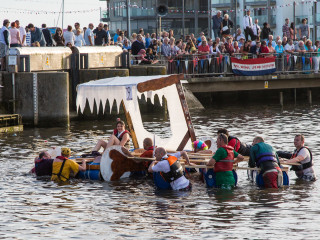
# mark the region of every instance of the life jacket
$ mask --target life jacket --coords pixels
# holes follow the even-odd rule
[[[247,150],[246,150],[247,148],[238,138],[233,136],[229,136],[228,138],[228,142],[229,142],[234,139],[236,139],[236,142],[234,148],[235,151],[243,155],[245,154]]]
[[[234,158],[234,154],[233,152],[234,148],[232,146],[226,145],[227,146],[222,146],[227,152],[227,157],[221,160],[217,160],[214,166],[214,171],[217,172],[221,172],[232,171],[233,169]]]
[[[291,170],[298,171],[299,171],[309,168],[313,166],[313,162],[312,159],[313,161],[311,150],[307,147],[304,146],[302,147],[297,151],[297,150],[296,148],[291,157],[291,159],[297,157],[299,152],[304,148],[305,148],[309,151],[310,155],[310,161],[306,163],[300,164],[302,165],[297,165],[297,166],[295,165],[291,167]]]
[[[154,147],[152,146],[148,148],[145,152],[140,155],[140,157],[152,158],[153,156]],[[152,162],[150,161],[145,161],[144,164],[147,169]]]
[[[35,172],[37,176],[50,176],[52,173],[52,169],[53,159],[38,159],[35,163]]]
[[[256,156],[256,163],[257,167],[260,167],[261,163],[264,162],[268,161],[272,161],[276,163],[278,163],[277,160],[276,155],[272,152],[265,152],[263,153],[262,153]],[[257,145],[259,149],[260,149],[259,145]]]
[[[59,156],[55,157],[61,160],[63,160],[62,164],[58,173],[52,173],[52,175],[57,175],[59,180],[62,181],[61,179],[61,175],[64,179],[68,180],[68,178],[66,178],[66,177],[62,175],[63,168],[65,164],[65,163],[68,159],[68,158],[61,156]]]
[[[170,171],[166,173],[162,172],[161,173],[166,182],[170,182],[174,181],[183,176],[183,169],[178,159],[174,156],[169,156],[168,158],[164,158],[165,161],[166,159],[169,163],[170,167]]]
[[[118,135],[119,133],[117,129],[114,129],[113,134],[119,139],[120,143],[125,133],[128,133],[130,136],[130,132],[126,130],[122,132],[121,133],[118,137]]]

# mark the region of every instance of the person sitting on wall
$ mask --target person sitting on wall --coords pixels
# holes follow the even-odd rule
[[[36,176],[51,176],[52,172],[52,168],[53,160],[51,156],[48,152],[49,151],[41,151],[38,157],[36,157],[34,161],[35,165],[35,166],[31,171],[31,172],[36,174]]]
[[[227,135],[228,139],[228,145],[233,147],[235,151],[239,153],[244,156],[250,156],[250,147],[252,146],[245,144],[241,143],[241,142],[237,137],[231,136],[229,134],[228,130],[224,128],[217,130],[217,134],[223,133],[223,134]]]
[[[181,156],[185,158],[187,163],[190,164],[189,159],[185,151],[175,153],[169,156],[164,148],[160,147],[155,149],[155,156],[156,160],[151,163],[148,170],[151,173],[156,172],[160,172],[166,181],[170,183],[172,190],[190,191],[192,187],[190,181],[184,176],[182,167],[178,159],[182,157]]]
[[[127,148],[130,140],[130,132],[125,129],[125,123],[119,118],[117,119],[116,128],[113,132],[108,141],[108,142],[105,141],[100,139],[92,151],[92,155],[97,156],[101,155],[100,154],[99,151],[101,148],[101,146],[104,150],[104,151],[108,148],[114,145],[119,145],[123,147],[124,147],[126,144]]]
[[[61,156],[57,156],[54,160],[52,166],[52,175],[51,180],[54,181],[60,181],[64,182],[68,180],[72,171],[75,176],[79,171],[86,171],[86,160],[84,159],[82,160],[82,164],[80,165],[75,162],[75,161],[68,159],[71,155],[71,151],[70,148],[65,147],[61,149]]]

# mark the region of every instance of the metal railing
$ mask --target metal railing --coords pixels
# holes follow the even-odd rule
[[[152,64],[163,65],[167,67],[167,74],[178,74],[183,73],[187,78],[196,77],[218,76],[220,77],[234,75],[232,68],[232,60],[229,54],[209,54],[207,55],[193,54],[187,55],[177,55],[177,56],[168,58],[164,56],[156,56],[154,62],[141,60],[141,56],[137,55],[131,55],[131,65],[135,65]],[[246,59],[263,58],[274,57],[275,59],[276,72],[273,74],[289,74],[302,73],[306,74],[311,73],[319,73],[320,53],[310,52],[301,53],[295,52],[297,53],[272,53],[255,55],[250,53],[246,54],[237,53],[232,56],[238,59]]]

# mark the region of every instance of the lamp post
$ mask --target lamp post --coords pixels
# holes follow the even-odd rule
[[[127,15],[127,34],[128,36],[126,37],[130,38],[131,34],[131,30],[130,19],[130,8],[129,10],[130,4],[130,0],[126,0],[127,9],[126,7]]]

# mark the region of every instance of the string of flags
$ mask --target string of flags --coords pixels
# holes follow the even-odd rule
[[[235,9],[227,9],[223,11],[226,12],[236,12],[240,13],[241,12],[245,12],[248,10],[268,10],[266,9],[274,10],[280,8],[287,7],[295,5],[297,6],[299,5],[315,3],[318,1],[316,0],[303,0],[301,1],[295,1],[287,4],[271,6],[267,7],[248,8],[233,10]],[[55,11],[37,10],[21,9],[11,8],[1,7],[0,12],[6,13],[10,13],[15,12],[13,13],[28,14],[59,14],[63,12],[59,11]],[[100,8],[92,8],[94,9],[80,10],[64,11],[65,14],[70,14],[89,13],[93,12],[100,11]],[[129,8],[134,9],[134,8],[144,10],[149,10],[153,11],[156,9],[152,7],[149,7],[151,8],[139,6],[134,3],[134,4],[129,5]],[[124,2],[122,5],[111,7],[102,10],[105,11],[110,11],[122,9],[126,9],[127,6],[126,6]],[[199,11],[191,10],[185,10],[184,12],[187,13],[196,13],[194,12],[206,14],[210,13],[210,11],[206,10],[207,11],[203,11],[197,10]],[[171,13],[183,13],[182,9],[171,9],[169,8],[168,12]],[[211,10],[211,14],[215,14],[219,11],[217,10]]]

